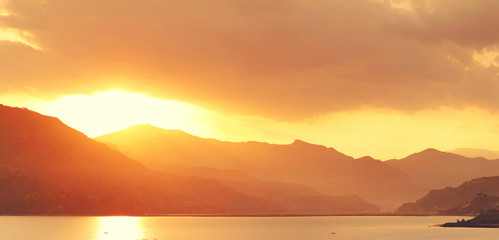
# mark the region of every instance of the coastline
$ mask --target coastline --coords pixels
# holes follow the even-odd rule
[[[385,217],[394,216],[421,217],[438,216],[448,216],[463,217],[463,215],[452,215],[430,214],[406,214],[384,213],[356,213],[352,214],[346,213],[340,213],[336,214],[117,214],[113,215],[95,214],[0,214],[0,216],[30,216],[37,217],[35,216],[52,217],[126,217],[192,217],[322,217],[345,216],[362,216],[366,217],[371,216],[387,216]],[[470,215],[465,217],[471,217]]]

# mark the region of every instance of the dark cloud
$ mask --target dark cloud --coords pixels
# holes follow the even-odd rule
[[[147,0],[142,1],[128,0],[10,0],[6,6],[13,15],[0,18],[0,25],[26,31],[34,35],[37,43],[43,50],[39,51],[11,43],[0,43],[0,63],[10,68],[0,72],[0,81],[0,89],[31,87],[56,93],[67,93],[100,90],[107,87],[122,86],[211,107],[215,106],[247,113],[255,113],[279,118],[302,117],[345,109],[368,106],[411,110],[437,106],[473,104],[495,108],[499,106],[478,92],[485,90],[491,94],[497,93],[497,68],[475,66],[472,59],[473,51],[486,47],[491,49],[496,47],[496,24],[499,18],[492,15],[499,10],[499,4],[492,1],[414,1],[414,12],[393,8],[386,2],[363,0],[313,0],[309,1],[291,0],[266,1],[262,0],[217,0],[213,1]]]
[[[496,14],[499,9],[499,2],[494,0],[481,0],[477,1],[461,0],[413,0],[413,4],[419,20],[414,26],[406,26],[406,31],[423,39],[434,41],[441,41],[445,40],[455,42],[464,46],[480,50],[481,48],[496,46],[499,42],[499,32],[493,30],[499,28],[499,19]]]

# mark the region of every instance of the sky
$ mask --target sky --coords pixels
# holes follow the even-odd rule
[[[382,160],[403,157],[430,147],[445,150],[464,147],[498,150],[499,124],[499,16],[499,0],[294,0],[219,0],[211,1],[189,0],[0,0],[0,104],[24,107],[62,119],[68,125],[93,137],[139,123],[150,123],[160,127],[180,129],[197,136],[230,141],[261,141],[285,144],[297,139],[328,146],[355,157],[369,155]]]

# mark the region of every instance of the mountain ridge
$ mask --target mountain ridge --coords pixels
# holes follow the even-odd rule
[[[342,213],[358,210],[377,212],[377,208],[363,201],[374,202],[384,210],[420,196],[425,189],[433,189],[454,184],[478,176],[499,175],[499,160],[489,160],[482,157],[470,158],[430,148],[403,158],[383,162],[368,156],[355,159],[330,147],[308,143],[298,139],[289,144],[272,144],[254,141],[242,142],[230,142],[200,138],[179,130],[168,130],[145,124],[128,128],[129,132],[116,132],[92,139],[68,126],[57,118],[45,116],[30,110],[0,105],[0,176],[4,193],[0,198],[0,213],[16,212],[24,209],[30,213],[77,213],[82,211],[99,212],[105,214],[136,213],[259,213],[286,212],[285,208],[292,211],[310,214],[324,214],[324,210]],[[109,136],[120,141],[113,143],[107,142],[112,148],[99,142]],[[152,181],[164,183],[158,186],[159,190],[145,184]],[[69,186],[80,185],[81,193],[72,192]],[[154,196],[149,204],[141,194]],[[307,200],[315,203],[313,208],[305,207]],[[187,192],[174,185],[189,186]],[[252,202],[243,209],[238,203]],[[105,206],[98,206],[97,202],[110,202]],[[169,202],[170,207],[163,206],[160,202]],[[472,207],[457,207],[456,209],[471,209]],[[348,201],[357,203],[349,206]],[[209,197],[201,198],[199,193]],[[181,169],[176,172],[171,169]]]
[[[358,160],[339,152],[333,148],[307,143],[301,140],[296,140],[290,144],[272,144],[252,141],[246,142],[225,142],[212,139],[206,139],[197,137],[189,138],[191,141],[178,140],[161,130],[162,135],[144,145],[144,140],[137,136],[127,135],[127,129],[117,132],[104,135],[95,139],[104,143],[110,143],[116,146],[127,155],[154,169],[167,169],[173,167],[209,167],[221,169],[233,169],[245,172],[258,178],[267,181],[285,182],[305,185],[315,188],[328,195],[346,195],[355,194],[377,205],[381,204],[383,209],[394,208],[406,200],[416,196],[412,191],[413,186],[410,178],[400,171],[372,158],[365,158]]]
[[[58,118],[48,117],[26,109],[14,108],[0,105],[0,194],[0,214],[24,214],[35,215],[39,214],[102,215],[207,214],[225,215],[326,214],[343,213],[376,212],[380,210],[356,197],[326,196],[306,189],[306,195],[285,197],[296,189],[304,189],[299,186],[267,182],[263,182],[250,176],[241,176],[236,172],[227,173],[223,170],[220,174],[231,179],[217,179],[217,171],[203,172],[214,176],[205,176],[201,174],[185,176],[170,172],[152,170],[120,152],[104,144],[100,143],[65,125]],[[177,130],[165,131],[169,134],[176,134],[175,139],[187,137],[183,144],[189,145],[190,135]],[[312,208],[307,208],[301,201],[304,197],[309,197],[318,203]],[[135,129],[142,132],[149,129],[153,141],[155,129],[148,126],[139,126]],[[253,195],[242,192],[227,183],[231,182],[243,190],[255,188]],[[274,197],[267,197],[266,193],[272,193]]]
[[[490,160],[480,157],[470,158],[452,153],[445,152],[430,148],[417,153],[412,154],[402,159],[385,161],[387,164],[398,169],[407,174],[415,181],[418,182],[428,189],[434,189],[449,186],[456,186],[461,183],[468,180],[481,177],[499,175],[499,161],[495,160]]]
[[[0,195],[0,214],[78,214],[114,215],[204,213],[247,213],[282,212],[282,209],[265,200],[243,194],[214,181],[197,178],[182,177],[160,173],[150,170],[141,164],[63,124],[59,119],[42,115],[26,109],[14,108],[0,105],[0,183],[2,191]],[[233,202],[240,202],[239,206]]]
[[[367,176],[389,176],[394,173],[384,172],[380,169],[387,169],[386,165],[399,171],[401,176],[406,175],[401,182],[405,182],[405,186],[392,191],[399,191],[399,199],[407,199],[420,197],[432,189],[436,189],[447,186],[455,186],[469,179],[499,174],[499,161],[485,159],[481,157],[469,158],[457,154],[441,151],[434,148],[430,148],[411,154],[404,158],[381,161],[368,156],[355,159],[338,151],[334,148],[308,143],[298,139],[289,144],[273,144],[252,141],[244,142],[224,142],[213,139],[205,139],[193,136],[189,139],[203,145],[203,141],[221,154],[207,155],[211,159],[229,159],[232,164],[241,160],[241,155],[248,155],[252,161],[246,161],[247,166],[227,165],[221,164],[215,167],[238,168],[243,171],[255,173],[258,178],[267,178],[271,172],[258,173],[258,165],[265,164],[289,173],[302,171],[315,172],[318,177],[333,179],[326,184],[325,181],[315,181],[308,185],[327,193],[354,194],[370,189],[371,193],[384,192],[388,196],[394,193],[387,189],[383,189],[383,186],[391,186],[390,183],[378,184]],[[265,179],[271,181],[281,181],[285,182],[300,179],[294,183],[302,183],[315,176],[302,178],[297,174]],[[308,159],[309,164],[320,166],[315,168],[292,161],[294,165],[301,166],[293,168],[289,159],[299,158],[303,160]],[[322,175],[331,168],[331,159],[334,159],[336,167],[344,171],[333,171],[334,175]],[[364,190],[358,188],[349,192],[345,185],[354,183],[363,186]],[[157,162],[162,162],[161,150],[154,153]],[[368,193],[360,196],[372,202],[373,195]],[[220,144],[229,145],[236,150],[228,151]],[[339,174],[345,174],[346,178],[334,178]],[[332,191],[327,185],[334,186],[336,192]],[[259,159],[273,159],[258,163]],[[194,161],[200,160],[190,153],[190,157],[194,157]],[[212,167],[213,161],[204,163]],[[140,154],[136,154],[135,157],[140,158]],[[164,143],[158,139],[157,143]],[[282,149],[286,153],[279,153]],[[315,154],[309,155],[310,151]],[[381,202],[374,200],[377,204]],[[243,147],[246,143],[249,146]],[[288,159],[286,162],[281,159]],[[354,174],[357,177],[351,178]],[[178,150],[182,148],[174,148]]]

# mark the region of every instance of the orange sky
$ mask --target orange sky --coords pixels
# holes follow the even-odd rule
[[[142,0],[0,0],[0,103],[27,107],[62,118],[67,123],[91,136],[137,122],[153,122],[166,128],[180,128],[195,135],[231,140],[254,140],[286,143],[298,138],[333,147],[352,156],[370,155],[384,159],[403,156],[432,146],[446,151],[459,147],[499,149],[495,142],[499,132],[498,100],[499,36],[499,2],[494,0],[399,0],[287,0],[283,1],[243,0],[202,1],[198,0]],[[148,118],[138,119],[124,123],[104,124],[96,119],[112,111],[95,111],[85,102],[110,101],[97,97],[111,93],[121,90],[123,99],[132,99],[138,94],[159,104],[149,114],[146,106],[140,108]],[[70,103],[79,105],[80,113],[101,114],[85,126],[75,120],[79,114],[68,110]],[[90,98],[76,104],[74,98],[85,99]]]

